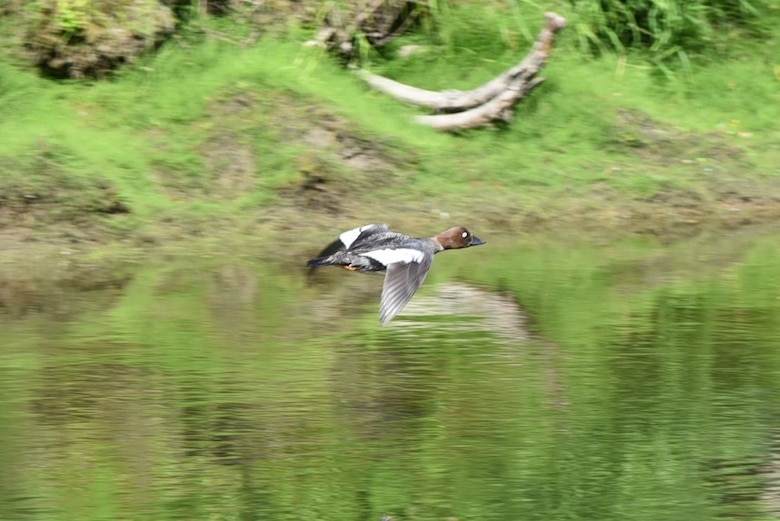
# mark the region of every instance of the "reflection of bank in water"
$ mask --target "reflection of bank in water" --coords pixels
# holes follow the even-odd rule
[[[780,517],[780,433],[775,435],[770,448],[770,461],[764,465],[762,474],[766,481],[762,495],[763,502],[768,514],[775,516]]]
[[[744,454],[733,457],[715,459],[708,461],[706,466],[708,482],[712,484],[721,518],[764,519],[765,514],[770,519],[780,519],[780,437],[776,434],[770,443],[767,453],[757,457],[753,454]]]
[[[438,286],[433,295],[416,295],[395,320],[399,327],[425,327],[430,326],[431,319],[460,316],[461,320],[448,320],[446,324],[448,329],[465,331],[484,330],[515,341],[527,341],[530,335],[526,328],[527,318],[513,298],[503,294],[487,291],[475,286],[463,283],[452,282]]]
[[[547,402],[550,408],[561,409],[568,404],[560,370],[561,351],[556,344],[531,333],[528,329],[529,318],[511,295],[488,291],[465,283],[451,282],[437,286],[434,294],[427,296],[416,295],[389,328],[431,328],[439,324],[448,332],[461,333],[463,342],[474,342],[475,337],[484,341],[487,337],[496,345],[502,345],[500,363],[504,365],[523,365],[529,357],[535,359],[541,372]]]

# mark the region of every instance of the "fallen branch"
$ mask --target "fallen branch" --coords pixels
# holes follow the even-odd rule
[[[532,78],[530,81],[518,80],[514,82],[492,99],[487,102],[472,109],[462,112],[445,114],[416,116],[415,120],[419,123],[429,126],[440,131],[456,132],[470,128],[482,127],[497,121],[508,123],[512,120],[514,106],[534,88],[543,82],[544,78]]]
[[[455,90],[437,92],[414,87],[364,71],[357,72],[371,87],[406,103],[429,108],[443,114],[416,117],[417,121],[442,131],[452,131],[481,126],[497,120],[511,121],[513,107],[533,89],[542,82],[544,78],[535,78],[549,58],[555,36],[565,25],[565,18],[555,13],[545,13],[546,23],[528,55],[518,64],[497,77],[474,90],[464,92]]]

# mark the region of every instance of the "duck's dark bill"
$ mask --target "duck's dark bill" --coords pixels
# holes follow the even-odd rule
[[[472,235],[472,238],[470,243],[469,246],[476,246],[480,245],[485,244],[485,241],[482,240],[477,237]]]

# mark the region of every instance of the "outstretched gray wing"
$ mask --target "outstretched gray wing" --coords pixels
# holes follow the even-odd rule
[[[393,263],[388,266],[383,286],[380,302],[380,322],[384,326],[399,313],[409,301],[425,279],[432,263],[433,255],[429,254],[424,256],[421,262],[401,263]]]

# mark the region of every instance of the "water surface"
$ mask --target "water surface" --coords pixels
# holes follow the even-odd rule
[[[667,244],[648,238],[601,244],[529,238],[438,256],[429,279],[402,314],[385,329],[376,325],[381,278],[332,270],[307,283],[304,271],[240,258],[183,257],[141,267],[127,277],[89,289],[45,285],[5,289],[0,296],[0,520],[379,520],[384,514],[400,520],[652,520],[769,519],[780,511],[780,239],[736,233]]]

